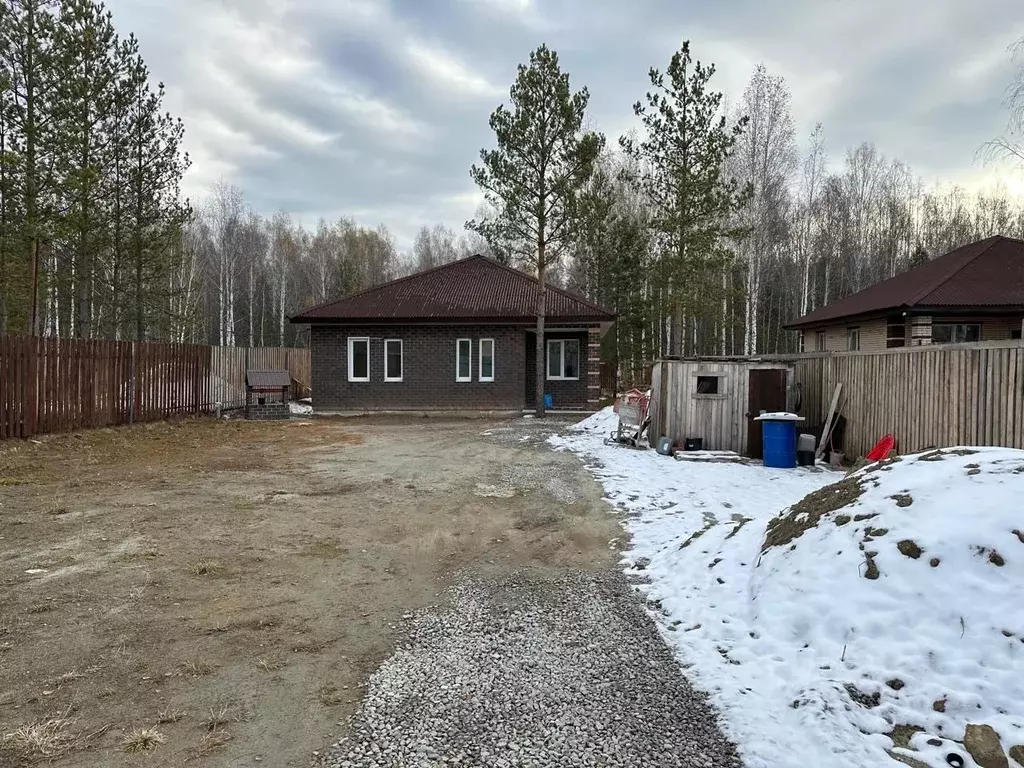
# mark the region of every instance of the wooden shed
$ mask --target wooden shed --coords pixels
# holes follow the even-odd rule
[[[790,362],[767,361],[755,358],[705,358],[701,359],[662,360],[655,364],[652,376],[652,442],[663,436],[669,437],[681,448],[687,439],[700,438],[703,450],[726,450],[756,458],[763,458],[761,424],[753,420],[762,412],[794,411],[798,405],[798,395],[793,385],[793,366]]]

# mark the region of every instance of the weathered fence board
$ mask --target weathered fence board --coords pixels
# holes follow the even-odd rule
[[[0,439],[156,420],[175,415],[211,412],[218,408],[236,408],[245,405],[245,371],[250,368],[289,369],[299,397],[309,394],[311,363],[309,349],[212,347],[203,345],[8,336],[0,336]]]
[[[679,374],[692,368],[717,371],[718,363],[729,363],[721,369],[738,371],[734,388],[744,388],[749,369],[783,363],[791,368],[791,384],[799,387],[800,411],[809,426],[823,423],[835,385],[843,383],[842,415],[847,419],[843,447],[849,456],[864,455],[885,433],[895,434],[899,450],[904,453],[935,447],[961,445],[991,445],[1024,448],[1024,346],[1018,341],[899,348],[882,352],[823,353],[751,358],[711,358],[660,363],[656,366],[657,429],[670,434],[677,425],[694,423],[693,400],[679,385]],[[723,426],[715,421],[699,424],[715,442]],[[737,413],[730,414],[728,433],[735,432],[741,419]],[[740,396],[733,406],[746,404]],[[744,443],[738,436],[734,444]]]
[[[799,356],[793,360],[795,381],[801,385],[805,414],[811,423],[823,417],[823,397],[842,381],[845,395],[842,414],[846,417],[845,451],[853,456],[865,454],[884,433],[895,434],[900,452],[915,452],[934,446],[989,445],[1024,448],[1024,347],[1018,342],[999,342],[973,346],[957,345],[908,348],[876,353],[849,353]]]

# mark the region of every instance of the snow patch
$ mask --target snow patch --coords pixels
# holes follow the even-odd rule
[[[994,448],[948,449],[871,465],[850,477],[813,468],[781,470],[750,464],[676,462],[652,452],[605,445],[602,437],[618,422],[610,407],[550,440],[555,448],[581,453],[632,537],[632,549],[624,554],[623,568],[650,580],[642,589],[661,606],[658,622],[695,683],[710,693],[722,713],[725,731],[738,743],[748,768],[832,768],[898,766],[887,754],[895,745],[888,735],[896,725],[920,728],[904,753],[931,767],[947,766],[946,755],[954,751],[968,768],[975,764],[960,744],[967,723],[987,723],[999,732],[1005,749],[1024,742],[1024,553],[1024,522],[1019,510],[1024,492],[1024,451]],[[766,530],[775,517],[773,545],[764,550]],[[805,496],[839,480],[844,485],[823,491],[801,505]]]
[[[313,413],[313,407],[311,404],[299,401],[291,401],[289,404],[289,409],[292,416],[311,416]]]

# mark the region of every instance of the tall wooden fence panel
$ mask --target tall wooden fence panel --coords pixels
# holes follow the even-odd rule
[[[907,453],[934,447],[961,445],[989,445],[1024,448],[1024,349],[1019,342],[1001,342],[975,345],[938,345],[890,350],[880,353],[844,353],[801,357],[794,360],[795,380],[800,383],[804,401],[802,412],[815,421],[823,420],[836,385],[842,383],[842,415],[847,419],[844,448],[848,455],[863,455],[883,434],[895,434],[900,452]]]
[[[210,347],[205,345],[7,336],[0,337],[0,439],[156,420],[174,415],[213,412],[217,407],[231,409],[245,405],[245,370],[259,368],[288,369],[302,396],[307,395],[310,378],[310,354],[308,349]]]

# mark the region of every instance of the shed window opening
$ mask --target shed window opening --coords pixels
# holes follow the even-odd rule
[[[468,382],[472,381],[471,368],[471,353],[472,343],[471,339],[458,339],[456,343],[456,382]]]
[[[369,338],[357,338],[353,337],[348,339],[348,377],[350,382],[366,382],[370,381],[369,372]]]
[[[494,339],[481,339],[479,343],[479,380],[482,382],[493,382],[495,379],[495,360]]]
[[[967,343],[980,341],[980,324],[932,324],[932,339],[933,343]]]
[[[826,331],[817,331],[815,337],[816,335],[816,344],[815,351],[822,352],[826,351]]]
[[[578,380],[580,368],[580,343],[578,339],[562,339],[558,340],[549,340],[547,346],[548,360],[547,364],[549,380]]]
[[[860,351],[860,327],[852,327],[847,329],[848,351]]]
[[[384,357],[385,373],[384,378],[386,382],[401,382],[403,379],[403,342],[399,339],[387,339],[384,344]]]
[[[720,394],[720,377],[716,376],[697,376],[697,387],[696,392],[700,395],[716,395]]]

